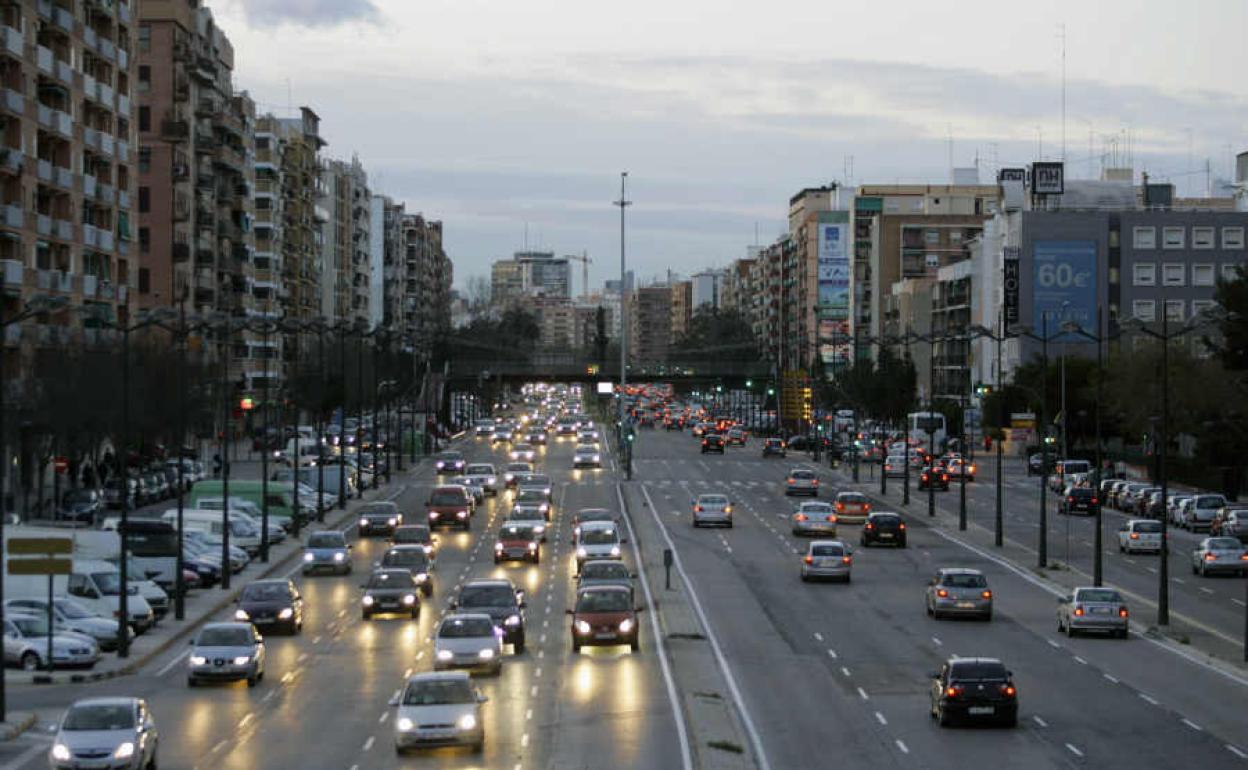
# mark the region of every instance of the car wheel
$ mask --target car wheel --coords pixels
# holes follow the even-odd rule
[[[362,620],[367,621],[371,619],[371,614],[367,612],[362,612]]]
[[[540,564],[540,552],[536,552],[533,557],[532,562],[533,560],[533,564]]]
[[[20,665],[23,671],[34,672],[40,667],[40,662],[37,654],[33,652],[27,652],[20,657]]]
[[[153,753],[148,762],[146,766],[146,770],[158,770],[157,754],[154,750]]]
[[[572,643],[572,652],[575,654],[579,654],[581,649],[581,644],[574,639]]]
[[[986,622],[991,622],[993,615],[991,611],[982,614],[982,619]]]
[[[640,643],[639,636],[634,636],[630,643],[630,648],[632,652],[638,652],[640,648]]]
[[[513,644],[513,648],[514,654],[519,655],[524,653],[526,646],[525,637],[521,636]]]
[[[1064,633],[1065,629],[1060,616],[1059,616],[1057,620],[1057,633]]]
[[[498,556],[495,556],[493,560],[494,564],[497,565],[499,564],[501,560]]]
[[[258,678],[256,675],[252,675],[247,678],[247,686],[250,688],[255,688],[258,682]]]
[[[1194,564],[1192,564],[1191,567],[1192,574],[1198,574],[1198,567]]]
[[[420,619],[420,614],[421,610],[418,606],[417,608],[412,610],[410,614],[411,619],[416,620]]]
[[[925,613],[930,617],[935,617],[935,613],[933,607],[929,602],[925,602]]]
[[[194,677],[188,676],[187,679],[187,688],[194,688],[197,686],[197,682]]]
[[[1003,727],[1009,728],[1013,728],[1017,727],[1018,718],[1016,712],[1004,718],[1001,723]]]
[[[842,581],[847,584],[852,582],[852,575],[847,574]]]
[[[953,725],[953,718],[944,708],[938,708],[938,722],[941,727],[948,727]]]
[[[802,581],[805,582],[809,582],[809,577],[807,574],[803,573],[800,576]]]

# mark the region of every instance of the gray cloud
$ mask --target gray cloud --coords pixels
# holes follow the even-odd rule
[[[242,0],[249,22],[255,25],[283,25],[309,27],[330,27],[352,21],[381,22],[380,11],[372,0]]]

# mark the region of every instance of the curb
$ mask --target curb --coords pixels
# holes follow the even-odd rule
[[[7,722],[0,726],[0,742],[4,742],[11,741],[25,732],[35,724],[36,720],[36,716],[34,712],[16,712],[23,715],[14,721],[11,720],[14,715],[11,711],[9,715],[11,721]]]

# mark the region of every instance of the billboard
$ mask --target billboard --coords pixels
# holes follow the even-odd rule
[[[1004,320],[1008,328],[1019,322],[1019,295],[1020,271],[1019,248],[1006,246],[1003,253],[1003,282]]]
[[[843,320],[849,318],[850,290],[850,267],[847,244],[848,224],[820,222],[818,226],[818,317],[822,319]]]
[[[1033,326],[1037,333],[1041,333],[1047,321],[1047,331],[1051,341],[1070,342],[1085,342],[1086,338],[1074,333],[1057,333],[1063,323],[1070,321],[1093,333],[1097,330],[1098,285],[1097,242],[1091,240],[1035,241],[1033,249]]]
[[[1060,195],[1064,193],[1064,164],[1060,162],[1034,162],[1032,166],[1032,193],[1039,195]]]

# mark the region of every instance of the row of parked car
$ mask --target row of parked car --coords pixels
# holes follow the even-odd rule
[[[123,481],[115,476],[99,488],[83,487],[65,491],[53,515],[54,519],[92,526],[97,523],[106,509],[121,509],[123,500]],[[129,507],[134,509],[173,498],[177,495],[179,483],[178,459],[170,459],[161,464],[131,470],[127,480]],[[207,478],[207,471],[203,462],[183,458],[181,484],[184,492],[189,491],[193,483]]]
[[[1215,493],[1169,490],[1163,500],[1162,489],[1149,483],[1119,480],[1104,480],[1100,486],[1100,495],[1106,505],[1128,514],[1160,520],[1163,516],[1170,525],[1194,532],[1207,532],[1212,535],[1233,537],[1248,543],[1248,505],[1229,502],[1224,495]]]

